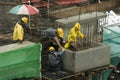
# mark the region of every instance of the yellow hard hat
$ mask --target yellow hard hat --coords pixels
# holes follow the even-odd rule
[[[28,18],[26,17],[22,17],[22,21],[27,24],[28,20]]]
[[[54,47],[50,46],[52,47],[49,47],[49,51],[54,51],[55,50]]]
[[[79,28],[81,27],[79,23],[76,23],[74,27],[77,29],[81,29]]]
[[[62,28],[58,28],[57,31],[58,35],[61,37],[63,37],[64,33]]]

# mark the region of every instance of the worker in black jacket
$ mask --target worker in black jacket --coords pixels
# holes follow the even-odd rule
[[[49,44],[48,42],[49,47],[52,46],[54,47],[57,52],[58,50],[58,48],[63,48],[64,43],[63,42],[63,37],[64,33],[62,28],[52,29],[54,28],[50,28],[46,29],[46,30],[42,32],[42,36],[47,37],[48,37],[49,42],[48,40]]]
[[[63,48],[62,51],[55,51],[54,47],[50,46],[52,47],[49,47],[48,60],[48,66],[50,71],[57,71],[62,69],[62,62],[61,55],[63,54],[64,50]]]

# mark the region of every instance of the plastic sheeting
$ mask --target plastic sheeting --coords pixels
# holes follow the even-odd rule
[[[40,73],[41,67],[41,53],[42,45],[39,43],[36,44],[35,42],[34,44],[30,44],[26,46],[23,46],[19,48],[16,48],[14,49],[1,52],[0,53],[0,80],[9,80],[14,78],[29,77],[40,77],[41,75],[41,71]],[[19,44],[17,43],[17,45],[21,45]],[[5,48],[9,48],[11,47],[7,47]]]
[[[120,24],[117,25],[109,26],[103,28],[104,32],[103,33],[103,41],[106,45],[107,44],[111,46],[111,54],[110,61],[111,65],[117,66],[120,62]],[[103,76],[102,80],[107,80],[107,79],[109,75],[112,70],[107,70],[103,72]]]
[[[103,37],[103,41],[106,45],[107,44],[111,46],[111,59],[115,57],[120,57],[120,24],[118,25],[112,26],[104,27]],[[111,64],[112,64],[112,63],[111,62]],[[114,64],[114,63],[113,62],[113,64]]]

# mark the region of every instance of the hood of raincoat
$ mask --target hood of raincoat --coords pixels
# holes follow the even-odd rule
[[[64,34],[63,29],[62,28],[58,28],[57,31],[57,32],[60,38],[61,37],[62,38]]]
[[[80,29],[80,27],[81,27],[79,23],[76,23],[74,26],[75,29]]]

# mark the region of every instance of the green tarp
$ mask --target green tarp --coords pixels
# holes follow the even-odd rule
[[[103,30],[104,30],[103,33],[103,40],[104,44],[107,44],[111,46],[110,60],[111,65],[117,66],[120,62],[120,24],[116,24],[118,25],[108,26],[104,27]],[[109,75],[112,70],[107,70],[103,72],[103,79],[101,80],[107,80]]]
[[[29,77],[40,77],[41,75],[41,53],[42,45],[39,43],[32,43],[34,44],[30,44],[26,46],[24,46],[17,48],[5,51],[2,52],[1,50],[0,54],[0,80],[9,80],[14,78]],[[7,48],[6,49],[11,47],[9,45],[9,47],[7,46],[3,46]],[[13,44],[17,46],[18,45],[20,44]],[[11,48],[13,47],[12,45]]]

